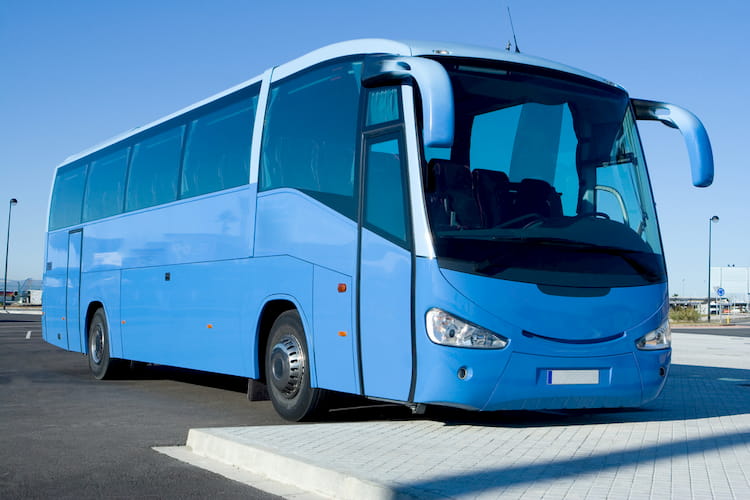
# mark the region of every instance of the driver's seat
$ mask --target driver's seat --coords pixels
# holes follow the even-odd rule
[[[560,196],[550,184],[542,180],[530,178],[525,178],[518,185],[517,192],[514,203],[513,210],[513,216],[516,218],[530,214],[536,214],[544,218],[563,216],[562,206]]]

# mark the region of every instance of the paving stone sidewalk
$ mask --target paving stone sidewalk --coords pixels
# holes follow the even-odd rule
[[[750,498],[750,339],[687,334],[674,334],[674,363],[663,395],[644,409],[594,412],[507,412],[495,414],[448,413],[407,420],[191,430],[192,453],[250,470],[258,476],[289,483],[303,491],[330,498],[442,498],[479,499],[502,498],[555,499],[648,498],[701,499]],[[300,499],[307,494],[291,492],[287,497]]]

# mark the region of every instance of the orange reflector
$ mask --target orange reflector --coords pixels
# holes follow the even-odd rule
[[[64,317],[61,318],[63,321],[67,319]]]
[[[213,327],[213,325],[211,324],[207,324],[207,328],[210,329],[214,328]]]
[[[122,320],[121,323],[122,324],[124,324],[122,325],[126,324],[126,320]]]
[[[347,291],[347,285],[344,283],[339,283],[337,288],[339,293],[343,293]]]
[[[346,337],[347,336],[347,332],[343,331],[339,331],[338,334],[338,335],[342,337]]]

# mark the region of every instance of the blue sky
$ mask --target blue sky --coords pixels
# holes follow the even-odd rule
[[[715,2],[633,0],[629,2],[575,1],[443,1],[380,0],[371,3],[333,0],[260,2],[247,0],[73,1],[1,0],[0,7],[0,225],[3,258],[9,198],[19,198],[13,210],[9,279],[40,278],[43,270],[43,247],[48,197],[54,167],[69,156],[124,131],[149,122],[245,80],[273,66],[332,42],[365,37],[438,40],[502,47],[512,38],[505,8],[510,4],[521,51],[585,69],[622,85],[635,97],[669,101],[689,108],[703,120],[713,143],[716,166],[715,185],[706,189],[692,188],[685,148],[679,133],[655,123],[642,124],[641,130],[650,169],[668,264],[671,293],[706,294],[709,218],[716,214],[722,219],[713,229],[713,265],[750,266],[750,197],[747,182],[750,103],[746,82],[750,81],[750,3],[740,0],[719,0]]]

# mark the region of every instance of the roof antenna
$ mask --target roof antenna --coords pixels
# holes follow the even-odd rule
[[[515,47],[515,51],[516,53],[520,53],[521,52],[519,49],[513,24],[510,8],[511,7],[507,6],[507,10],[510,22]],[[507,47],[506,45],[506,50],[510,51],[510,43],[508,43]]]

